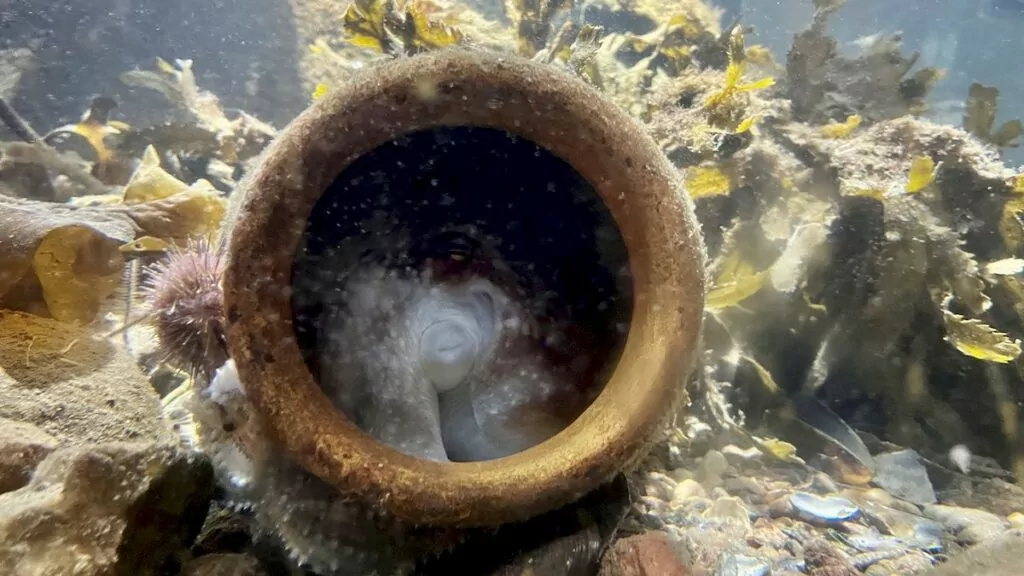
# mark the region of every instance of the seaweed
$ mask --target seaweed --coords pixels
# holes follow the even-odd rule
[[[463,41],[463,34],[459,29],[428,17],[430,3],[422,0],[399,1],[395,0],[354,0],[343,14],[343,27],[349,35],[347,41],[355,46],[372,49],[392,56],[411,55],[424,51],[454,45]]]
[[[1015,148],[1019,146],[1019,139],[1024,130],[1024,124],[1018,119],[1007,121],[992,132],[997,114],[998,88],[977,83],[973,83],[970,87],[963,118],[963,129],[998,148]]]

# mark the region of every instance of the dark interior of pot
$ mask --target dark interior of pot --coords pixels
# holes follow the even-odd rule
[[[572,422],[596,397],[616,366],[625,342],[632,311],[632,284],[624,242],[612,217],[593,187],[566,162],[526,139],[489,127],[436,128],[408,134],[362,155],[339,174],[313,209],[294,261],[292,303],[295,331],[308,367],[334,405],[366,433],[401,452],[436,461],[476,461],[504,457],[544,441]]]

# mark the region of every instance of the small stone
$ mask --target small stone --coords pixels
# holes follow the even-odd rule
[[[681,482],[685,480],[693,478],[693,472],[689,469],[680,467],[672,470],[669,475],[676,483]]]
[[[722,477],[728,469],[729,465],[723,454],[716,450],[711,450],[701,459],[696,476],[697,480],[704,486],[709,489],[719,486],[722,481]]]
[[[181,576],[265,576],[266,572],[262,567],[257,559],[247,554],[233,554],[209,554],[189,561],[181,570]]]
[[[753,503],[762,503],[767,493],[763,486],[752,478],[742,476],[738,477],[728,478],[724,481],[723,488],[731,495],[742,497],[747,501]]]
[[[716,499],[729,497],[730,495],[725,489],[719,486],[711,490],[710,495],[711,498]]]
[[[721,452],[725,457],[728,463],[739,468],[742,468],[753,463],[759,462],[763,454],[758,448],[752,447],[745,449],[740,448],[731,444],[723,447]]]
[[[935,561],[932,557],[919,551],[911,551],[895,558],[881,560],[873,564],[864,571],[867,576],[897,576],[913,574],[917,574],[928,569],[934,565]]]
[[[615,542],[602,559],[599,576],[686,576],[688,572],[677,555],[667,534],[658,530],[622,539]]]
[[[646,495],[666,501],[671,501],[676,483],[671,477],[659,472],[650,472],[647,476],[645,487],[645,491]]]
[[[804,558],[811,576],[859,576],[860,572],[853,566],[847,556],[826,540],[819,538],[807,543],[804,547]]]
[[[731,554],[722,558],[715,572],[715,576],[767,576],[771,571],[771,566],[759,559],[751,556],[736,554]]]
[[[20,488],[28,483],[36,467],[56,448],[58,443],[55,438],[32,424],[0,418],[0,493],[8,492]]]
[[[926,469],[921,461],[920,457],[914,450],[903,450],[875,456],[876,470],[872,482],[896,497],[917,504],[931,504],[937,501],[936,496]]]
[[[1007,519],[1011,527],[1011,528],[1018,529],[1024,528],[1024,515],[1020,512],[1014,512],[1007,516]]]
[[[677,484],[671,497],[672,503],[679,503],[692,498],[707,498],[706,490],[697,482],[691,479],[681,481]]]
[[[812,476],[809,488],[820,494],[831,494],[839,491],[838,487],[833,479],[827,474],[823,472],[818,472]]]
[[[1010,522],[987,511],[935,504],[924,507],[923,512],[925,516],[939,522],[961,542],[973,545],[998,535],[1010,528]]]
[[[1011,529],[978,545],[952,556],[947,562],[926,571],[917,573],[916,576],[1020,576],[1022,559],[1024,555],[1024,532]]]
[[[704,514],[705,517],[714,518],[736,523],[747,529],[751,528],[750,512],[739,498],[733,497],[724,497],[716,500],[712,506]]]

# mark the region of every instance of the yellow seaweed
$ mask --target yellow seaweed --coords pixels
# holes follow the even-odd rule
[[[806,462],[797,456],[797,449],[794,445],[782,440],[771,437],[760,439],[759,446],[765,452],[781,461],[803,464]]]
[[[862,117],[856,113],[847,117],[845,121],[840,123],[833,122],[820,128],[820,132],[823,137],[831,139],[843,139],[849,137],[857,127],[859,127],[862,121]]]
[[[946,334],[945,339],[963,354],[980,360],[999,363],[1007,363],[1016,359],[1021,353],[1020,340],[1012,340],[1005,334],[1000,332],[978,319],[968,319],[947,309],[943,306],[942,311]]]
[[[1024,222],[1021,221],[1024,216],[1024,193],[1015,193],[1004,204],[999,223],[999,231],[1008,251],[1014,255],[1019,254],[1021,248],[1024,243]]]
[[[765,89],[775,84],[774,78],[769,76],[747,84],[741,84],[740,82],[745,71],[746,61],[746,54],[744,48],[744,39],[741,29],[737,27],[730,36],[728,53],[729,63],[726,70],[726,77],[723,89],[709,96],[703,105],[706,111],[722,105],[735,94],[740,93]]]
[[[751,264],[742,259],[737,251],[727,256],[718,268],[718,274],[707,296],[706,307],[712,310],[728,308],[737,305],[759,291],[765,284],[770,275],[769,271],[756,271]]]
[[[688,194],[695,199],[729,194],[732,188],[731,180],[722,170],[715,166],[697,166],[689,168],[686,172],[685,183]]]
[[[322,83],[318,83],[315,87],[314,91],[312,92],[311,97],[313,100],[317,100],[326,94],[328,90],[326,84]]]
[[[200,179],[191,185],[187,185],[162,169],[159,157],[154,147],[150,146],[145,151],[142,162],[125,187],[123,198],[123,204],[132,205],[153,202],[161,202],[160,208],[170,214],[167,226],[162,228],[154,235],[177,244],[182,244],[192,237],[213,234],[218,230],[227,208],[227,202],[208,181]]]
[[[906,189],[907,193],[916,193],[928,187],[934,180],[936,165],[930,156],[918,156],[913,159],[909,171],[907,188]]]

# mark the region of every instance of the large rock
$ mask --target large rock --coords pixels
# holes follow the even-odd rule
[[[688,573],[674,549],[671,541],[664,532],[654,531],[618,540],[605,554],[600,567],[599,576],[684,576]]]
[[[15,576],[176,573],[178,560],[195,539],[205,518],[214,487],[211,467],[205,460],[192,458],[181,449],[177,438],[162,419],[159,398],[140,369],[119,344],[95,337],[85,329],[26,314],[0,311],[0,564],[0,574]]]
[[[160,399],[145,376],[126,351],[115,343],[97,338],[85,329],[28,314],[0,310],[0,418],[33,424],[65,446],[114,441],[146,441],[169,442],[177,440],[161,418]]]
[[[0,493],[16,490],[28,483],[37,465],[45,459],[58,445],[57,440],[34,425],[0,418]]]
[[[202,525],[213,489],[211,467],[201,461],[192,461],[174,446],[148,443],[109,443],[103,445],[74,447],[57,450],[40,465],[29,484],[17,490],[0,494],[0,573],[13,576],[72,574],[79,576],[114,574],[154,574],[176,569],[176,556],[194,540]]]

